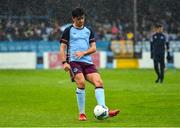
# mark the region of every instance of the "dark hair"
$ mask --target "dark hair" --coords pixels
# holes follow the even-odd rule
[[[164,27],[160,24],[156,24],[155,27],[155,28],[159,28]]]
[[[84,15],[85,15],[84,9],[79,7],[78,7],[74,9],[73,9],[72,13],[72,17],[80,17]]]

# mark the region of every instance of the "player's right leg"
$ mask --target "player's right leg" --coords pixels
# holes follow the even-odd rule
[[[82,72],[82,69],[80,64],[76,62],[71,62],[70,64],[71,68],[71,72],[70,70],[72,81],[75,81],[77,86],[76,93],[77,101],[79,112],[79,119],[80,121],[84,121],[86,120],[85,109],[85,80],[84,76]]]
[[[84,121],[86,120],[85,109],[85,79],[82,73],[79,73],[75,75],[74,79],[77,85],[76,94],[77,100],[79,111],[79,119],[80,121]]]
[[[160,74],[159,67],[157,59],[154,59],[154,69],[157,75],[157,80],[156,78],[155,83],[158,83],[160,79]]]

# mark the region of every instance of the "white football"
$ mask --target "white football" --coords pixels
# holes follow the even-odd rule
[[[94,114],[97,119],[102,120],[108,118],[108,108],[106,106],[100,105],[96,105],[98,106],[95,106],[94,110]]]

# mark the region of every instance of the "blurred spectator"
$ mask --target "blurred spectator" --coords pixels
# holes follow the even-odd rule
[[[40,19],[42,20],[36,19],[23,19],[19,17],[14,19],[12,17],[11,19],[7,18],[0,19],[0,41],[13,41],[32,40],[36,40],[51,41],[56,40],[58,41],[60,37],[62,32],[61,27],[64,27],[67,24],[62,24],[62,26],[60,25],[59,21],[55,21],[47,19]],[[160,15],[153,13],[153,10],[149,9],[149,13],[148,13],[141,18],[138,19],[137,36],[137,41],[148,41],[149,39],[149,35],[151,35],[152,25],[158,21],[155,20],[159,19],[160,22],[164,27],[169,36],[170,41],[173,40],[180,40],[180,22],[179,22],[173,17],[171,12],[167,11],[164,14],[166,15]],[[129,38],[133,39],[134,37],[133,30],[134,30],[133,26],[133,22],[132,20],[124,19],[118,17],[113,21],[108,21],[110,20],[106,19],[103,21],[97,21],[95,20],[88,22],[93,24],[93,28],[95,31],[95,36],[97,41],[107,41],[116,40],[129,39]]]

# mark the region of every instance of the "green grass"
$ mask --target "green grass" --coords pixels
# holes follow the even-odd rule
[[[153,70],[108,70],[100,70],[105,85],[106,103],[109,108],[119,108],[122,112],[116,117],[100,121],[94,118],[93,113],[93,109],[96,104],[94,93],[94,87],[87,83],[86,90],[86,113],[89,120],[82,122],[78,121],[78,111],[76,102],[75,91],[76,87],[75,84],[70,82],[68,74],[61,70],[0,70],[0,126],[27,126],[32,127],[37,126],[41,127],[46,126],[55,126],[94,127],[131,126],[162,126],[166,127],[171,126],[173,127],[178,126],[180,127],[180,70],[175,71],[173,70],[168,70],[165,75],[165,80],[163,84],[154,84],[155,74]]]

